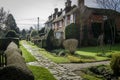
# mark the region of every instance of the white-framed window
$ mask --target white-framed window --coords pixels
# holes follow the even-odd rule
[[[56,32],[55,35],[56,39],[60,39],[62,36],[62,32]]]

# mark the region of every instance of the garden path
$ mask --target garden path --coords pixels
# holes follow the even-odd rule
[[[107,61],[97,62],[91,63],[87,63],[81,64],[83,63],[77,63],[63,64],[57,64],[53,62],[47,58],[45,57],[41,54],[40,55],[39,48],[36,47],[34,48],[30,45],[25,42],[21,44],[38,60],[39,61],[33,62],[28,63],[29,65],[40,66],[47,68],[54,76],[57,80],[82,80],[82,78],[78,75],[74,73],[74,71],[81,70],[83,68],[91,67],[94,66],[103,64],[106,65],[107,65],[111,62]]]
[[[21,44],[34,56],[37,60],[36,62],[32,62],[28,63],[29,65],[40,66],[47,68],[54,76],[57,80],[82,80],[82,78],[76,74],[72,72],[70,72],[72,71],[64,67],[60,66],[60,65],[53,62],[47,58],[45,57],[41,54],[40,55],[39,48],[34,48],[30,45],[25,42]]]

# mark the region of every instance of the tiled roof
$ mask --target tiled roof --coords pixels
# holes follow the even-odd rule
[[[63,32],[64,30],[64,28],[60,28],[60,29],[54,31],[57,32]]]
[[[67,12],[65,16],[73,14],[78,8],[79,7],[76,7],[74,8],[70,11],[68,13]]]
[[[59,21],[63,19],[63,15],[61,15],[61,16],[54,20],[53,23]]]

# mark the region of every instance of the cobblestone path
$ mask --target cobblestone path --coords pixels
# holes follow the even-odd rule
[[[36,62],[32,62],[28,63],[29,65],[40,66],[47,68],[54,76],[57,80],[82,80],[82,78],[76,74],[72,72],[79,70],[82,70],[80,69],[85,68],[99,65],[104,64],[105,65],[109,65],[110,61],[95,62],[93,63],[87,63],[81,64],[83,63],[77,63],[63,64],[57,64],[53,62],[47,58],[45,57],[41,54],[40,55],[39,48],[34,48],[30,45],[25,42],[21,44],[34,56],[37,60]]]
[[[71,70],[64,67],[60,65],[55,63],[48,59],[48,58],[42,56],[44,55],[40,54],[39,49],[40,48],[34,48],[30,45],[25,42],[21,44],[38,60],[39,61],[28,63],[29,65],[40,66],[47,68],[54,76],[57,80],[82,80],[82,78],[71,71]]]

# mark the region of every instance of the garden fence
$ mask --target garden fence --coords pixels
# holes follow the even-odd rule
[[[4,53],[4,51],[0,51],[0,67],[4,67],[6,64],[6,57]]]

